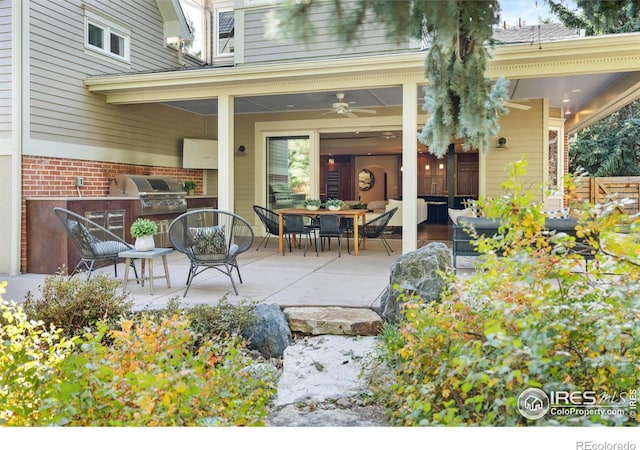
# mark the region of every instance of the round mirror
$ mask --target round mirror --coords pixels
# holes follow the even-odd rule
[[[372,188],[374,184],[374,175],[370,170],[366,169],[362,169],[359,173],[359,191],[366,191]]]

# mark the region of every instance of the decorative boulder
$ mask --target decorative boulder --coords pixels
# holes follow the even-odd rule
[[[416,250],[403,255],[398,258],[391,268],[390,282],[381,299],[380,315],[386,322],[397,323],[401,318],[401,305],[412,295],[418,296],[426,301],[437,301],[444,286],[444,280],[437,274],[438,270],[447,271],[452,267],[451,250],[442,242],[433,242]],[[397,284],[400,289],[394,288]]]
[[[265,358],[279,358],[283,356],[284,351],[291,343],[292,339],[292,335],[285,315],[277,304],[258,304],[254,309],[254,313],[258,318],[256,324],[252,327],[246,330],[244,334],[249,343],[249,348],[256,350]]]

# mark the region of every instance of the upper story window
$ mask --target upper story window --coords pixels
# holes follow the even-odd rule
[[[130,62],[130,30],[123,26],[93,11],[85,10],[85,48],[124,61]]]
[[[216,10],[215,14],[216,20],[215,28],[216,32],[216,56],[228,56],[233,55],[234,51],[234,10],[230,8],[222,8]]]

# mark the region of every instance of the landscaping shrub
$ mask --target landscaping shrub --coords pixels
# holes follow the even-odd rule
[[[58,328],[62,328],[64,335],[68,336],[81,335],[87,327],[94,328],[97,320],[111,325],[115,324],[122,315],[130,314],[133,303],[122,291],[121,281],[99,274],[87,280],[77,277],[70,277],[61,274],[44,277],[44,285],[40,287],[41,297],[37,300],[32,293],[28,292],[23,307],[28,317],[33,320],[42,321],[47,324],[53,324]]]
[[[49,419],[42,406],[47,403],[58,381],[57,374],[58,365],[71,353],[72,343],[61,336],[61,330],[47,327],[40,321],[28,320],[22,308],[14,303],[5,302],[0,295],[0,422],[0,426],[26,426],[45,422]],[[6,281],[0,284],[0,294],[5,292]]]
[[[600,207],[582,203],[573,205],[580,213],[579,237],[586,237],[598,252],[586,273],[583,257],[564,253],[576,242],[573,238],[559,234],[549,234],[543,231],[544,214],[517,179],[524,171],[522,162],[512,167],[512,177],[502,186],[509,191],[504,197],[484,204],[484,211],[501,218],[506,224],[502,240],[480,239],[478,245],[484,260],[473,275],[460,279],[449,273],[450,287],[438,302],[425,303],[418,299],[407,299],[405,306],[406,319],[399,324],[397,330],[387,330],[380,346],[381,360],[391,371],[391,380],[378,380],[377,392],[387,403],[390,417],[396,425],[539,425],[636,424],[635,411],[627,400],[640,383],[640,329],[637,325],[640,314],[640,231],[637,217],[621,216],[615,202]],[[545,391],[596,391],[603,403],[613,403],[629,408],[624,415],[547,415],[538,421],[523,418],[516,407],[519,394],[531,386]],[[505,249],[504,258],[496,257],[497,248]]]

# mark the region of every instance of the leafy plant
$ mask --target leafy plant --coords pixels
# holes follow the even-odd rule
[[[185,316],[175,314],[156,321],[144,316],[138,321],[124,319],[119,323],[120,331],[110,330],[103,325],[97,333],[85,335],[81,353],[68,356],[61,365],[59,375],[63,382],[56,386],[54,400],[50,404],[51,424],[77,426],[171,426],[218,425],[262,425],[267,412],[268,401],[275,392],[276,372],[261,373],[262,377],[253,377],[251,368],[252,361],[243,351],[242,341],[232,337],[208,341],[194,353],[191,346],[195,337]],[[112,344],[105,346],[105,336]]]
[[[156,223],[150,219],[144,218],[138,218],[131,224],[130,232],[133,237],[152,236],[158,233],[158,229]]]
[[[367,204],[361,203],[355,203],[349,206],[350,209],[356,209],[360,210],[363,209],[367,209]]]
[[[133,303],[126,295],[121,293],[121,284],[119,280],[111,279],[104,275],[98,274],[87,280],[77,277],[70,278],[62,274],[46,276],[42,287],[38,288],[42,291],[40,298],[36,298],[32,292],[28,292],[23,306],[25,312],[29,319],[44,322],[47,326],[52,325],[63,330],[63,334],[68,337],[79,335],[85,332],[87,328],[94,329],[98,320],[113,326],[121,316],[130,314]]]
[[[310,199],[305,199],[303,202],[303,206],[308,207],[306,206],[319,207],[321,206],[321,200],[319,199],[312,199],[308,198]]]
[[[48,421],[49,416],[43,407],[49,400],[55,387],[59,382],[56,371],[59,364],[69,355],[73,348],[73,343],[62,336],[61,330],[53,326],[48,327],[41,321],[29,320],[20,305],[4,301],[0,295],[0,426],[29,426]],[[0,284],[0,293],[5,293],[6,281]]]
[[[185,191],[195,190],[197,186],[197,184],[195,181],[191,180],[186,180],[184,181],[183,182],[183,187]]]
[[[536,387],[546,391],[592,391],[612,395],[636,389],[640,373],[640,332],[636,323],[640,313],[640,242],[637,237],[638,218],[621,215],[614,203],[603,205],[571,203],[581,216],[577,234],[590,240],[590,246],[600,249],[587,273],[581,255],[564,255],[562,249],[575,244],[570,236],[546,233],[541,225],[544,221],[541,206],[519,182],[526,163],[518,162],[512,166],[510,178],[503,185],[506,195],[491,201],[484,201],[485,211],[500,218],[505,225],[502,237],[477,239],[477,247],[484,255],[476,273],[462,279],[448,274],[450,286],[437,303],[411,299],[404,306],[405,319],[398,326],[399,333],[387,331],[380,346],[381,359],[391,370],[394,379],[376,392],[387,402],[392,421],[404,425],[474,425],[597,424],[614,425],[628,423],[629,415],[548,416],[537,421],[526,419],[517,412],[517,398],[527,387]],[[496,248],[504,250],[502,258],[496,256]],[[567,183],[569,196],[573,195],[572,183]]]
[[[339,207],[339,208],[343,207],[345,203],[343,200],[337,199],[328,199],[325,204],[326,204],[327,207],[331,206],[334,207]]]

